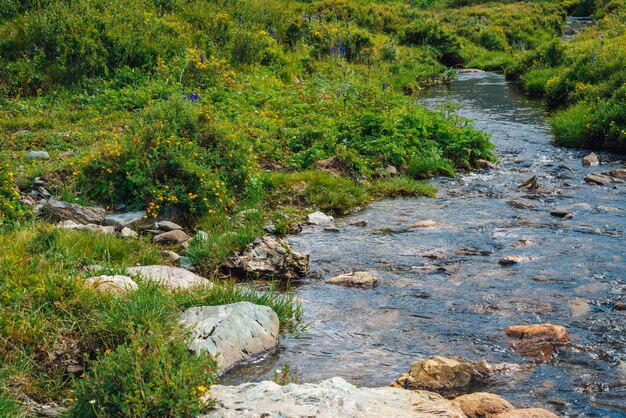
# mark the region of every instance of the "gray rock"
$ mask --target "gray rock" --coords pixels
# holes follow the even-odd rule
[[[389,165],[385,167],[385,170],[389,175],[394,176],[398,174],[398,172],[397,168],[391,165]]]
[[[192,261],[189,257],[183,256],[181,257],[180,257],[178,261],[180,267],[185,269],[189,271],[195,271],[196,269]]]
[[[85,281],[85,286],[94,288],[98,291],[104,293],[112,293],[121,296],[125,295],[132,291],[137,290],[138,286],[129,276],[117,275],[109,276],[103,275],[90,278]]]
[[[280,325],[278,316],[271,308],[246,302],[240,302],[227,305],[193,307],[186,310],[181,314],[180,321],[182,325],[191,328],[192,338],[189,349],[197,353],[205,351],[215,356],[220,370],[224,371],[238,363],[268,352],[275,349],[278,345],[279,329]]]
[[[194,238],[195,239],[200,241],[209,239],[209,236],[207,232],[200,230],[198,230]]]
[[[323,230],[327,232],[339,233],[340,231],[341,230],[337,227],[331,226],[327,227],[324,227]]]
[[[161,221],[157,223],[157,229],[164,231],[169,232],[169,231],[182,230],[181,226],[173,222],[169,221]]]
[[[325,283],[333,284],[342,286],[353,287],[357,287],[366,289],[370,289],[379,283],[379,279],[373,275],[369,273],[365,272],[353,272],[351,273],[344,274],[327,279]]]
[[[135,211],[133,212],[117,213],[105,216],[105,224],[118,227],[132,227],[142,221],[147,214],[145,211]]]
[[[389,387],[370,388],[353,386],[340,377],[335,377],[315,384],[291,384],[283,386],[268,381],[231,386],[216,385],[211,388],[210,399],[215,401],[215,410],[200,418],[306,418],[312,417],[323,418],[349,417],[356,418],[379,418],[383,417],[404,418],[460,418],[465,416],[458,406],[434,393],[422,391],[410,391]]]
[[[50,156],[48,152],[44,151],[31,151],[25,156],[30,159],[41,160],[49,160]]]
[[[185,289],[203,286],[210,288],[214,285],[207,279],[197,275],[187,270],[178,267],[155,265],[149,266],[142,266],[127,268],[127,273],[132,276],[139,276],[145,280],[156,282],[165,287],[171,289]]]
[[[127,227],[123,227],[120,231],[119,234],[121,237],[128,238],[138,238],[138,233],[135,231]]]
[[[172,262],[176,262],[182,257],[178,254],[170,250],[165,250],[160,252],[160,255],[167,261]]]
[[[174,230],[167,232],[154,236],[153,238],[153,242],[159,244],[165,245],[170,244],[179,244],[184,242],[190,239],[190,238],[184,231],[180,230]]]
[[[315,211],[317,212],[312,213],[307,216],[307,223],[311,225],[327,225],[331,224],[334,220],[334,218],[323,213],[319,211]]]
[[[37,186],[36,191],[43,199],[49,199],[52,197],[50,193],[43,187],[38,187]]]
[[[104,208],[96,207],[87,207],[62,201],[50,200],[43,204],[41,211],[41,215],[45,218],[53,222],[62,222],[68,220],[74,221],[79,224],[95,224],[99,225],[104,223],[105,215],[106,213]]]
[[[241,253],[236,253],[232,256],[228,258],[222,267],[225,271],[236,276],[252,276],[258,278],[266,278],[271,279],[275,278],[289,280],[301,277],[308,273],[309,265],[309,256],[295,251],[289,245],[286,241],[270,236],[263,236],[265,237],[255,239],[252,243],[245,247]]]
[[[609,175],[615,179],[620,179],[626,181],[626,169],[616,169],[609,171],[608,174]]]
[[[585,166],[598,166],[600,162],[596,154],[593,152],[582,158],[582,165]]]

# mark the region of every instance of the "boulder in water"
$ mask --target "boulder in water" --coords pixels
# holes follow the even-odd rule
[[[468,418],[479,418],[488,417],[515,409],[508,401],[494,394],[483,392],[476,392],[469,394],[460,396],[451,401],[458,406]]]
[[[549,324],[516,325],[505,328],[505,333],[509,340],[509,344],[515,351],[524,356],[536,357],[543,360],[551,357],[557,347],[564,345],[569,342],[569,335],[568,331],[564,326]]]
[[[597,156],[594,152],[593,152],[582,158],[582,165],[585,166],[597,166],[601,163],[600,162]]]

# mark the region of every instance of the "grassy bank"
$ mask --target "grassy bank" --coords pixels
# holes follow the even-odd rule
[[[528,1],[507,3],[491,2],[476,4],[470,1],[439,3],[432,12],[433,19],[447,32],[450,45],[458,44],[458,60],[463,66],[505,72],[509,79],[519,81],[522,89],[529,95],[544,98],[546,105],[552,112],[551,124],[558,144],[567,146],[608,150],[620,153],[626,153],[625,58],[623,46],[626,42],[626,5],[619,1],[596,0],[544,2]],[[566,15],[583,16],[591,15],[598,21],[567,40],[562,38]]]

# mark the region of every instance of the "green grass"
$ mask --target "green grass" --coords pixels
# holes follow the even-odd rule
[[[545,95],[548,81],[556,75],[559,70],[551,68],[544,68],[540,69],[535,69],[528,72],[523,75],[521,80],[523,84],[524,90],[529,96],[541,97]]]
[[[587,129],[586,126],[589,115],[589,106],[585,103],[580,103],[563,110],[557,112],[550,117],[550,122],[555,138],[555,142],[559,145],[578,148],[583,148],[588,145],[588,139],[586,133]]]
[[[436,196],[436,188],[431,184],[422,181],[418,181],[412,178],[403,175],[401,176],[391,177],[378,180],[371,183],[368,188],[372,195],[380,198],[384,197],[413,196],[425,196],[432,197]]]

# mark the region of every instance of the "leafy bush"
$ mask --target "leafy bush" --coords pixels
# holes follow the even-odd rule
[[[107,351],[94,361],[83,379],[77,380],[75,386],[76,402],[72,411],[73,416],[90,417],[116,416],[133,417],[168,417],[195,416],[205,411],[207,407],[202,399],[208,389],[217,379],[217,366],[215,360],[206,353],[194,355],[189,352],[183,337],[163,335],[158,328],[146,331],[138,331],[132,337],[129,345],[120,345],[112,351]]]
[[[550,68],[546,68],[542,69],[538,69],[532,70],[526,73],[522,77],[522,82],[526,93],[532,96],[536,96],[541,97],[546,93],[546,86],[548,85],[548,81],[553,78],[555,74],[558,70]]]
[[[460,55],[461,45],[460,41],[454,33],[437,22],[433,20],[427,20],[414,23],[406,28],[401,36],[402,43],[406,45],[426,45],[431,46],[437,50],[440,54],[440,61],[446,65],[453,66],[463,62]]]
[[[256,164],[245,142],[210,130],[201,130],[203,117],[197,105],[186,100],[171,99],[144,111],[129,133],[104,145],[102,149],[86,161],[77,174],[79,184],[91,198],[109,205],[124,202],[134,207],[147,207],[149,216],[156,217],[164,210],[175,208],[196,216],[234,207],[238,198],[245,198],[254,195],[257,172]]]

